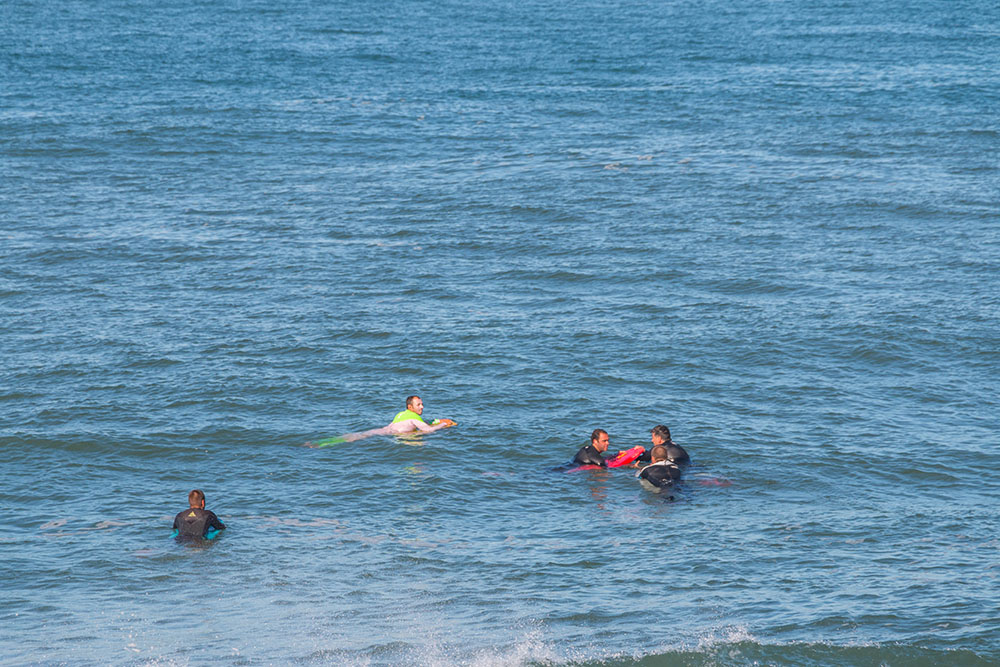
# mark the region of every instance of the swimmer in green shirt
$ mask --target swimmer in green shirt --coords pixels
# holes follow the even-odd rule
[[[452,419],[435,419],[429,424],[422,418],[423,404],[421,397],[415,395],[407,397],[405,410],[398,413],[390,424],[386,426],[365,431],[345,434],[334,438],[330,438],[313,443],[306,443],[307,446],[320,447],[346,442],[351,442],[377,435],[399,435],[418,431],[422,433],[431,433],[457,424]]]
[[[416,395],[407,397],[406,402],[406,409],[396,414],[391,424],[393,424],[415,419],[426,424],[422,417],[423,407],[422,399]]]
[[[422,400],[419,396],[413,395],[406,398],[406,409],[396,414],[392,422],[394,424],[409,420],[417,420],[426,424],[427,422],[423,419],[422,414],[424,409]],[[431,424],[436,424],[442,420],[434,420]]]

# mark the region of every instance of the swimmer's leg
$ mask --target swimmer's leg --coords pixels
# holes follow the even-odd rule
[[[415,431],[432,432],[443,428],[448,424],[443,424],[435,426],[430,426],[418,419],[410,419],[390,424],[386,426],[359,432],[350,433],[305,444],[308,446],[318,448],[348,442],[352,442],[378,435],[399,435]]]
[[[386,435],[388,427],[381,427],[360,432],[350,433],[342,435],[344,442],[352,442],[377,435]]]
[[[377,435],[385,435],[389,434],[388,427],[379,427],[381,428],[372,429],[365,431],[348,433],[305,444],[309,447],[320,448],[347,442],[353,442]]]
[[[312,441],[304,443],[304,446],[312,448],[319,448],[341,443],[346,442],[343,436],[337,436],[316,441]]]

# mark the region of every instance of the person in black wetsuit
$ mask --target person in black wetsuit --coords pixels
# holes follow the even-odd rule
[[[604,429],[595,429],[591,435],[591,443],[581,448],[574,457],[573,462],[579,465],[597,465],[603,467],[608,466],[602,455],[608,448],[610,444],[609,435]]]
[[[177,537],[190,538],[203,538],[212,529],[223,531],[226,527],[213,512],[205,509],[205,496],[201,490],[195,489],[188,494],[190,508],[180,512],[174,517],[173,528],[177,533]]]
[[[672,441],[670,431],[668,427],[664,425],[657,425],[651,431],[651,441],[654,446],[662,446],[666,448],[667,454],[667,460],[678,466],[686,465],[690,463],[690,458],[687,452],[679,445]],[[651,455],[652,449],[648,449],[639,457],[638,462],[648,462],[652,461]]]
[[[659,491],[670,488],[681,476],[681,469],[668,459],[668,449],[661,444],[653,447],[650,453],[653,463],[641,469],[635,476],[641,481],[647,483]]]

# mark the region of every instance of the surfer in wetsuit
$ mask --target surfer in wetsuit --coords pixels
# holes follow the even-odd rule
[[[657,425],[651,431],[651,441],[654,446],[653,448],[645,451],[638,459],[639,462],[649,462],[653,460],[651,457],[652,450],[659,446],[665,447],[667,453],[666,456],[667,460],[678,466],[690,464],[690,458],[687,452],[679,445],[672,441],[670,431],[668,427],[664,425]]]
[[[602,429],[596,429],[592,432],[590,444],[583,447],[578,451],[574,457],[573,462],[579,465],[597,465],[603,467],[607,467],[607,463],[602,454],[608,449],[610,442],[608,433]]]
[[[211,529],[223,531],[226,527],[213,512],[205,509],[205,496],[201,490],[196,489],[189,493],[189,509],[179,512],[175,517],[173,525],[177,537],[192,538],[204,538]]]
[[[654,487],[659,491],[670,487],[681,477],[681,470],[677,465],[668,459],[668,448],[662,445],[652,447],[650,454],[653,462],[636,473],[636,477]]]

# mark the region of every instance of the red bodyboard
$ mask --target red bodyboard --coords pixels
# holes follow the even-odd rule
[[[645,447],[640,444],[627,450],[620,451],[616,456],[607,459],[607,467],[612,468],[621,467],[632,463],[644,453]]]
[[[616,468],[631,464],[643,454],[645,449],[642,445],[638,445],[627,450],[620,451],[616,456],[606,458],[607,468]],[[567,472],[574,472],[588,470],[602,469],[604,466],[589,464],[584,464],[566,471]]]

